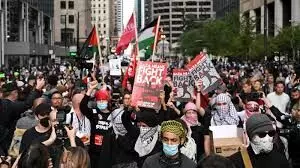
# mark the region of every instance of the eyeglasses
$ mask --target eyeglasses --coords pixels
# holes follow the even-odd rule
[[[268,131],[270,132],[265,132],[257,133],[257,135],[261,138],[263,138],[267,135],[271,136],[269,137],[274,137],[276,133],[276,131]]]

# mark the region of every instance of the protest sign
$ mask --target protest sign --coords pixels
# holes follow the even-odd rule
[[[160,101],[159,96],[161,91],[163,90],[165,82],[165,79],[167,75],[167,64],[164,63],[148,62],[139,61],[137,66],[134,84],[132,96],[132,105],[135,106],[151,108],[158,110],[160,107]]]
[[[216,89],[222,81],[219,75],[211,61],[207,58],[206,53],[201,52],[201,53],[194,58],[187,66],[191,76],[193,77],[196,82],[202,81],[203,85],[201,90],[202,94],[206,94]]]
[[[121,74],[121,60],[119,59],[111,59],[109,60],[110,74],[112,76],[121,76],[122,72]]]
[[[185,102],[187,102],[191,100],[192,96],[194,93],[194,82],[193,78],[189,75],[189,71],[188,70],[180,69],[174,69],[173,72],[173,84],[175,88],[174,95],[176,101]]]

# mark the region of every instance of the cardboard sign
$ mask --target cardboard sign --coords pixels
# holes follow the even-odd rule
[[[160,92],[164,89],[165,79],[167,75],[167,64],[164,63],[148,62],[139,61],[136,70],[135,78],[132,96],[132,104],[135,108],[135,106],[151,108],[158,110],[160,107],[160,102],[159,98]]]
[[[121,76],[121,60],[119,59],[111,59],[109,60],[110,74],[112,76]]]
[[[203,85],[202,89],[201,90],[202,94],[206,94],[216,89],[217,89],[218,86],[222,81],[219,75],[211,61],[208,59],[205,53],[201,53],[193,59],[187,66],[191,76],[193,77],[196,82],[201,81],[202,81]]]
[[[189,102],[194,94],[194,82],[193,78],[189,75],[189,71],[188,70],[180,69],[174,69],[173,72],[173,83],[175,88],[174,95],[176,101],[185,102]]]
[[[212,131],[213,137],[213,147],[214,153],[225,157],[231,156],[233,154],[239,151],[243,146],[243,129],[239,128],[238,129],[236,125],[224,125],[220,126],[210,126],[210,130]]]

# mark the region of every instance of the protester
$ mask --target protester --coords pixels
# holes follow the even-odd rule
[[[89,153],[91,160],[91,168],[108,167],[112,165],[112,151],[114,140],[114,135],[111,120],[110,110],[108,105],[110,98],[109,91],[108,93],[105,87],[95,93],[95,97],[97,102],[97,108],[93,109],[88,108],[88,102],[93,91],[95,89],[99,86],[97,81],[92,81],[94,82],[90,82],[89,87],[87,91],[80,104],[80,111],[90,120],[91,124],[91,129],[90,144]]]
[[[16,162],[16,168],[49,168],[53,166],[48,150],[46,146],[40,143],[36,143],[31,145],[30,146],[30,147],[24,151],[23,152],[20,157]]]
[[[232,162],[232,161],[224,157],[217,155],[211,155],[206,157],[201,161],[199,162],[197,168],[236,168]]]
[[[12,139],[15,127],[15,121],[19,119],[20,118],[20,114],[25,112],[27,110],[32,107],[32,104],[34,100],[40,96],[42,88],[44,87],[45,83],[44,79],[38,79],[37,82],[36,86],[34,91],[30,92],[29,96],[27,97],[25,101],[17,101],[18,95],[18,89],[15,83],[8,83],[2,86],[3,95],[4,99],[1,99],[1,103],[0,124],[0,131],[1,135],[0,142],[0,155],[6,155]]]
[[[66,150],[65,150],[61,158],[60,168],[89,168],[90,166],[90,159],[88,153],[84,148],[78,147],[72,147]]]
[[[185,136],[185,131],[181,123],[174,120],[169,120],[171,121],[166,121],[161,124],[161,137],[163,145],[163,149],[162,152],[156,154],[151,156],[146,159],[143,165],[143,168],[159,168],[170,167],[187,168],[185,167],[191,168],[195,168],[196,164],[195,163],[180,152],[180,146],[184,145],[186,134]]]
[[[284,92],[284,88],[285,86],[283,82],[281,81],[277,81],[275,85],[275,92],[269,93],[267,96],[267,98],[271,101],[272,105],[273,105],[279,109],[281,113],[286,114],[288,114],[288,104],[290,100],[290,96],[285,93]]]
[[[76,131],[76,136],[80,138],[85,145],[89,145],[90,141],[91,124],[88,118],[84,116],[80,110],[80,103],[82,100],[84,96],[83,94],[75,94],[72,99],[72,107],[71,111],[67,114],[66,119],[66,123],[71,125]]]
[[[238,125],[239,121],[238,115],[236,110],[229,96],[225,94],[220,94],[216,97],[215,101],[214,106],[215,109],[212,112],[212,116],[211,125],[217,126],[222,125]]]
[[[283,154],[279,153],[277,150],[273,149],[273,138],[275,134],[275,130],[270,119],[264,114],[254,114],[249,118],[247,119],[246,124],[246,130],[250,140],[250,144],[248,148],[243,153],[239,152],[229,157],[234,163],[237,168],[242,168],[246,167],[242,158],[246,157],[241,155],[249,155],[252,167],[260,168],[264,168],[269,167],[278,168],[289,167],[289,163]]]

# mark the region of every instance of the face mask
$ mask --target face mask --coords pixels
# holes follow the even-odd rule
[[[261,138],[256,135],[257,136],[254,136],[252,141],[250,143],[253,150],[256,154],[263,153],[268,153],[272,151],[273,147],[273,137],[271,137],[268,135],[267,135],[263,138]]]
[[[47,118],[40,119],[40,124],[44,127],[46,128],[49,127],[49,117],[45,117]]]
[[[177,154],[178,152],[178,147],[179,145],[178,144],[174,145],[170,145],[165,143],[163,143],[163,151],[165,154],[165,155],[169,156],[173,156]]]
[[[108,105],[107,103],[97,103],[97,107],[99,110],[103,110],[107,109]]]

